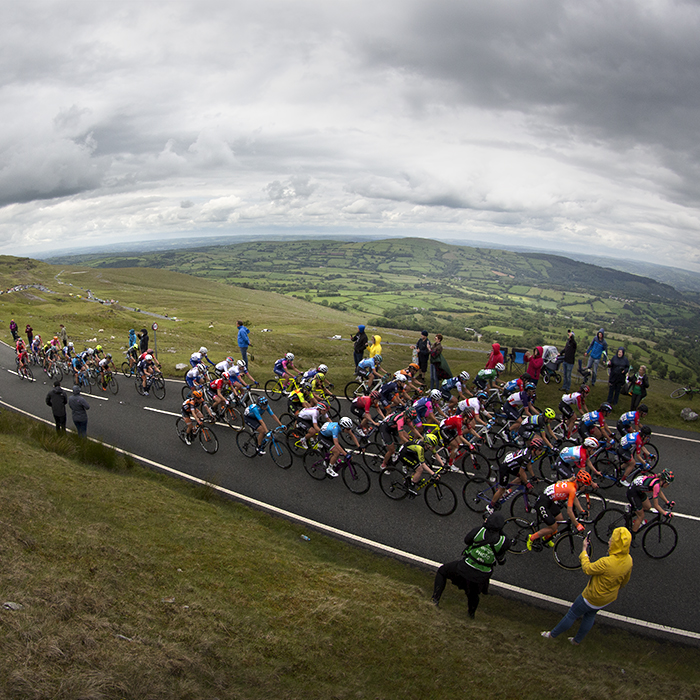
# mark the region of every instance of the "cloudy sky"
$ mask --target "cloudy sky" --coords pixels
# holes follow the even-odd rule
[[[0,253],[25,254],[40,250],[171,237],[281,231],[367,232],[498,242],[636,258],[700,271],[700,4],[695,1],[467,0],[302,0],[36,1],[0,0]]]

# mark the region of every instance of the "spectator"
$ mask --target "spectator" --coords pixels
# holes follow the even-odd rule
[[[68,404],[72,412],[72,418],[77,432],[80,437],[86,437],[88,419],[87,412],[91,407],[84,397],[81,396],[80,388],[78,385],[74,385],[72,390],[73,394],[68,400]]]
[[[374,357],[382,354],[381,336],[377,335],[373,335],[373,342],[369,346],[369,353],[370,359]]]
[[[620,391],[625,383],[630,364],[628,359],[625,355],[625,347],[619,347],[614,357],[608,362],[609,372],[609,388],[607,402],[614,406],[618,403]]]
[[[30,324],[27,324],[25,330],[26,335],[28,340],[28,345],[31,345],[33,340],[34,335],[33,333],[33,329]]]
[[[139,339],[139,349],[140,355],[148,351],[149,345],[149,337],[147,328],[142,328],[140,333],[137,334],[137,338]]]
[[[248,363],[248,348],[251,344],[249,337],[249,330],[240,319],[237,323],[238,330],[237,341],[241,353],[242,359],[245,363],[247,369]]]
[[[583,572],[591,577],[588,584],[559,623],[550,631],[541,632],[543,637],[552,639],[565,632],[581,617],[581,622],[577,635],[568,639],[572,645],[579,645],[593,626],[597,612],[617,599],[620,588],[629,582],[633,563],[629,550],[632,537],[630,531],[623,527],[618,527],[613,532],[609,540],[608,555],[591,563],[587,551],[589,540],[589,534],[585,537],[580,558]]]
[[[14,319],[11,319],[9,326],[13,339],[13,341],[17,341],[19,337],[18,332],[18,327]]]
[[[57,379],[53,383],[54,388],[48,392],[45,401],[47,405],[51,407],[55,422],[57,433],[65,432],[66,428],[66,409],[67,397],[65,392],[61,386],[61,381]]]
[[[442,345],[443,336],[439,333],[435,335],[435,342],[432,344],[430,352],[431,372],[431,389],[440,388],[440,383],[445,379],[451,378],[452,374],[446,359],[443,354]]]
[[[358,325],[358,332],[354,335],[350,337],[354,344],[354,359],[355,369],[364,356],[364,352],[368,345],[368,338],[365,332],[365,325]]]
[[[591,386],[595,386],[597,378],[597,371],[601,357],[607,350],[607,342],[604,338],[604,328],[600,328],[595,337],[594,337],[584,355],[588,357],[587,369],[592,369]]]
[[[494,369],[498,363],[505,364],[504,358],[502,353],[501,348],[499,343],[496,342],[492,344],[492,350],[486,362],[485,369]]]
[[[431,344],[429,340],[429,335],[427,330],[422,330],[420,339],[416,342],[417,358],[420,374],[418,379],[422,379],[427,371],[429,358],[430,358]]]
[[[468,616],[473,619],[479,603],[480,593],[487,594],[490,580],[494,566],[504,564],[510,541],[501,533],[505,522],[501,513],[494,513],[487,518],[483,526],[472,529],[464,538],[466,547],[460,559],[442,565],[436,573],[432,601],[434,605],[438,606],[448,579],[459,588],[465,591],[468,601]]]
[[[543,355],[543,350],[542,346],[537,346],[534,350],[532,356],[528,351],[524,358],[528,362],[527,373],[531,378],[534,384],[538,383],[541,371],[544,364]]]
[[[567,330],[568,336],[563,352],[564,358],[562,363],[563,373],[563,393],[569,393],[571,386],[571,378],[576,356],[577,343],[574,332],[571,330]]]
[[[132,347],[137,344],[137,335],[135,331],[135,329],[130,329],[129,332],[127,349]]]
[[[60,329],[58,335],[58,336],[62,343],[63,347],[67,347],[68,343],[68,338],[67,331],[64,325],[65,324],[60,324]]]
[[[640,403],[646,396],[649,383],[646,366],[642,365],[637,372],[627,376],[631,384],[631,403],[630,410],[636,410]]]

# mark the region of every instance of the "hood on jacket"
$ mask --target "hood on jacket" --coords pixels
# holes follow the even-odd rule
[[[613,531],[609,547],[609,555],[627,555],[629,552],[632,536],[629,530],[625,527],[618,527]]]
[[[495,354],[500,352],[500,344],[496,342],[492,344],[492,348]]]
[[[602,336],[604,339],[604,328],[600,328],[597,333],[597,336]]]
[[[488,517],[484,523],[484,527],[489,531],[500,532],[503,528],[505,523],[505,519],[501,513],[495,512]]]
[[[73,394],[76,395],[80,395],[81,391],[80,392],[80,388],[78,385],[74,385],[72,389]]]
[[[543,348],[542,346],[538,346],[534,348],[534,357],[538,358],[543,356]]]
[[[360,332],[364,332],[365,330],[365,325],[358,325],[358,331]]]
[[[382,338],[378,335],[374,335],[373,338],[375,344],[377,344],[381,343]]]
[[[625,348],[621,346],[617,349],[617,353],[618,352],[622,351],[623,357],[625,354]]]

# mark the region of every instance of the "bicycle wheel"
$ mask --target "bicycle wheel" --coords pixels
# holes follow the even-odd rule
[[[677,544],[678,535],[674,526],[665,521],[657,521],[647,527],[642,539],[642,546],[646,554],[650,557],[656,559],[661,559],[670,555],[674,550]]]
[[[183,401],[187,399],[191,396],[191,393],[192,389],[188,386],[190,385],[185,384],[181,389],[181,396]]]
[[[95,371],[96,370],[90,369],[87,374],[88,380],[91,386],[95,386],[97,383],[98,378],[99,374]]]
[[[685,387],[679,387],[671,392],[670,397],[673,398],[679,398],[683,396],[687,393]]]
[[[264,390],[265,394],[269,400],[274,401],[278,401],[282,397],[283,393],[281,384],[279,379],[270,379],[265,383]]]
[[[347,400],[351,401],[355,398],[364,395],[361,382],[356,381],[351,381],[344,387],[344,395]]]
[[[64,374],[62,370],[58,365],[59,364],[54,364],[49,375],[52,379],[58,379],[62,381]]]
[[[595,492],[592,492],[588,494],[583,494],[579,496],[579,500],[582,506],[588,510],[588,517],[579,520],[585,525],[594,524],[597,519],[607,508],[607,503],[605,498],[601,495]]]
[[[613,531],[618,527],[627,527],[627,515],[624,510],[617,508],[608,508],[600,514],[594,523],[593,528],[597,539],[602,543],[607,545],[611,536]]]
[[[301,440],[306,436],[306,430],[296,427],[287,431],[286,436],[288,446],[293,455],[300,457],[303,457],[309,447],[305,447],[301,444]]]
[[[567,570],[576,570],[581,568],[579,555],[582,550],[584,535],[577,533],[568,532],[557,538],[554,547],[554,556],[555,560],[559,566]]]
[[[345,486],[353,493],[359,495],[365,494],[369,491],[371,484],[371,480],[367,471],[359,464],[352,460],[348,460],[342,470],[342,476]]]
[[[279,467],[283,469],[288,469],[292,466],[293,460],[293,456],[287,445],[273,437],[268,446],[268,451],[274,463]]]
[[[88,378],[82,378],[80,382],[80,386],[81,390],[90,394],[92,393],[92,386]]]
[[[176,420],[175,427],[178,436],[183,443],[187,442],[186,441],[186,435],[187,425],[185,421],[181,416]]]
[[[379,474],[382,472],[382,466],[384,455],[378,448],[376,444],[371,444],[368,448],[362,455],[363,462],[369,471]]]
[[[538,470],[541,477],[547,484],[555,483],[559,478],[555,467],[556,461],[556,457],[552,455],[544,455],[539,461],[538,466]]]
[[[467,452],[463,458],[460,465],[463,472],[467,478],[478,476],[488,481],[493,478],[493,474],[490,462],[480,451]]]
[[[457,498],[453,489],[447,484],[440,481],[433,481],[426,486],[424,490],[424,497],[426,504],[431,511],[437,515],[443,517],[451,515],[455,511],[457,504]]]
[[[658,467],[659,459],[659,452],[657,447],[651,443],[647,443],[643,446],[648,450],[650,456],[648,461],[654,471]]]
[[[142,381],[140,377],[136,377],[134,381],[135,381],[135,387],[138,394],[142,396],[144,395],[144,389],[142,383]]]
[[[289,412],[285,412],[278,417],[283,426],[288,427],[288,428],[294,424],[295,420],[295,416]]]
[[[540,377],[542,380],[544,384],[548,385],[550,381],[550,374],[547,372],[543,372]]]
[[[119,388],[118,383],[115,375],[111,374],[107,385],[110,391],[113,395],[117,395]]]
[[[465,482],[462,492],[463,499],[468,508],[474,512],[481,513],[485,512],[487,506],[491,501],[496,489],[494,484],[479,476],[475,476]]]
[[[598,483],[601,489],[607,489],[618,483],[617,476],[617,468],[614,462],[610,459],[606,457],[602,457],[596,461],[595,466],[604,475],[598,478]]]
[[[209,454],[215,454],[218,450],[219,445],[218,440],[212,429],[207,426],[201,426],[199,433],[199,441],[202,448]]]
[[[323,400],[328,404],[329,408],[329,417],[333,420],[337,419],[341,413],[341,409],[340,402],[338,398],[332,395],[327,395]]]
[[[401,470],[391,468],[381,472],[379,480],[380,487],[383,493],[392,500],[400,500],[404,498],[408,495],[408,488],[406,482],[406,477]]]
[[[506,520],[501,533],[510,540],[510,545],[509,552],[516,554],[521,554],[527,551],[526,543],[530,534],[534,533],[535,529],[532,523],[522,518],[512,517]]]
[[[325,460],[323,451],[318,449],[308,450],[304,457],[304,468],[311,477],[316,480],[322,480],[326,478],[327,474],[326,475],[327,464]]]
[[[243,419],[239,411],[234,407],[229,405],[225,409],[223,413],[223,418],[227,425],[233,429],[239,431],[243,429]]]
[[[252,458],[256,455],[258,446],[257,436],[247,431],[240,431],[236,437],[236,444],[240,451],[248,458]]]
[[[526,519],[530,517],[534,517],[535,513],[534,506],[538,496],[531,492],[522,493],[514,497],[511,501],[510,513],[512,517]]]
[[[131,376],[131,367],[128,361],[124,361],[121,365],[121,371],[123,375],[123,376],[128,377],[127,378]]]
[[[165,383],[163,377],[155,377],[152,382],[150,390],[155,396],[159,400],[163,400],[165,396],[166,392]]]

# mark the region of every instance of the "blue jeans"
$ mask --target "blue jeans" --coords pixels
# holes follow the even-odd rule
[[[248,365],[248,359],[247,354],[248,346],[239,346],[239,348],[241,352],[242,359],[245,363],[247,369]]]
[[[590,356],[589,355],[588,361],[587,368],[592,370],[591,382],[591,386],[595,385],[597,378],[597,371],[600,361],[600,357],[596,359]]]
[[[551,637],[554,638],[566,631],[575,623],[577,619],[581,618],[581,623],[573,641],[580,644],[593,626],[598,609],[592,608],[588,605],[581,595],[579,595],[566,614],[561,620],[551,631]]]
[[[574,363],[570,363],[562,362],[563,376],[563,384],[562,389],[564,393],[569,393],[571,386],[571,382],[572,372],[574,367]]]

